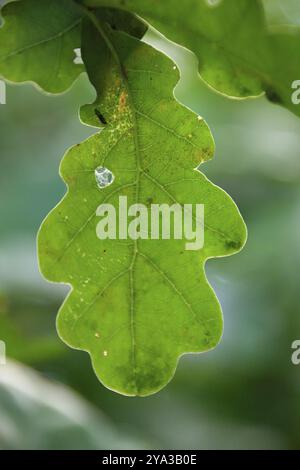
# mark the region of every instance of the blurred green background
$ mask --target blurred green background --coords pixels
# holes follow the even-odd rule
[[[300,337],[299,295],[300,237],[300,120],[287,111],[268,102],[264,97],[242,101],[227,99],[206,87],[198,78],[196,58],[150,31],[145,40],[169,52],[181,68],[182,78],[176,90],[176,98],[207,120],[215,138],[217,149],[215,159],[200,169],[234,198],[248,226],[249,238],[244,251],[234,257],[208,261],[207,267],[208,276],[223,306],[225,326],[222,342],[213,352],[181,358],[175,378],[162,392],[147,398],[126,398],[105,389],[96,379],[86,353],[71,350],[60,341],[55,330],[56,313],[67,291],[66,287],[47,283],[39,274],[36,253],[36,234],[42,220],[66,191],[58,175],[59,162],[67,148],[92,134],[92,130],[79,124],[78,107],[93,99],[94,93],[85,76],[81,77],[67,94],[53,97],[42,94],[30,84],[17,86],[7,85],[7,104],[0,107],[0,340],[6,341],[7,365],[0,365],[0,449],[111,449],[115,448],[184,449],[300,449],[300,368],[291,363],[291,343]],[[285,3],[285,12],[278,0],[266,0],[269,22],[300,22],[299,6],[292,0]]]

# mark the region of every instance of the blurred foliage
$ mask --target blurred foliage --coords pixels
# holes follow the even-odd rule
[[[10,361],[0,375],[0,410],[1,414],[0,429],[0,446],[9,449],[41,449],[45,448],[60,449],[102,449],[129,448],[133,445],[140,449],[142,440],[125,435],[121,436],[109,421],[96,409],[65,386],[56,383],[52,383],[40,377],[33,371]]]
[[[117,447],[182,448],[270,448],[299,449],[300,445],[300,368],[291,364],[291,343],[300,337],[300,319],[298,303],[300,252],[299,248],[300,164],[299,156],[300,122],[295,116],[261,98],[257,100],[231,101],[213,92],[198,80],[194,56],[159,40],[160,47],[166,47],[182,67],[182,79],[176,90],[176,96],[206,119],[212,129],[217,145],[216,158],[202,168],[212,181],[225,189],[235,199],[248,225],[250,239],[242,253],[232,258],[210,261],[207,265],[208,276],[222,303],[225,319],[225,331],[221,344],[209,354],[182,358],[175,378],[167,388],[156,396],[142,399],[121,397],[101,386],[91,370],[89,358],[82,352],[69,350],[58,338],[55,329],[55,315],[66,291],[66,287],[47,284],[38,272],[35,250],[35,237],[38,226],[51,207],[60,199],[65,190],[57,171],[61,156],[68,147],[88,136],[89,130],[78,122],[77,111],[79,105],[91,101],[94,95],[83,75],[68,94],[53,98],[41,94],[30,86],[8,86],[7,106],[0,106],[0,154],[2,169],[0,176],[0,339],[6,341],[8,356],[34,368],[52,388],[54,382],[68,386],[66,393],[82,395],[74,408],[78,409],[83,398],[93,414],[84,419],[79,413],[79,430],[72,432],[70,423],[64,429],[65,440],[58,442],[47,428],[61,419],[50,407],[46,419],[41,405],[34,400],[26,408],[26,419],[22,419],[21,390],[13,386],[18,376],[16,368],[10,368],[14,383],[3,377],[7,366],[0,366],[0,447],[5,448],[40,448],[79,447],[81,432],[89,436],[81,441],[85,448]],[[23,383],[23,391],[30,395],[35,388],[33,376],[23,371],[28,380]],[[29,425],[41,432],[43,437],[31,441],[24,439]],[[51,398],[52,406],[61,402],[61,394],[54,390]],[[101,440],[101,433],[111,435],[112,441]],[[150,32],[147,40],[158,41]],[[15,426],[18,430],[17,435],[10,432]]]

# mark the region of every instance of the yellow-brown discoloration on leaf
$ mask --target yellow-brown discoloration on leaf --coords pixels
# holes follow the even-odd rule
[[[125,108],[127,103],[128,95],[125,91],[122,91],[122,92],[119,99],[119,105],[118,109],[120,113],[123,112]]]

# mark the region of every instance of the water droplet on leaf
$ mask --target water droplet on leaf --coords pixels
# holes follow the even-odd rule
[[[95,177],[97,185],[100,189],[102,189],[112,184],[115,178],[112,172],[106,168],[104,167],[97,167],[95,170]]]

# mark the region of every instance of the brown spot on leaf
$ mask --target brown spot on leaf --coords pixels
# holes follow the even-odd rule
[[[123,112],[125,107],[126,107],[127,99],[127,95],[125,91],[122,91],[122,92],[119,99],[119,106],[118,108],[119,112]]]

